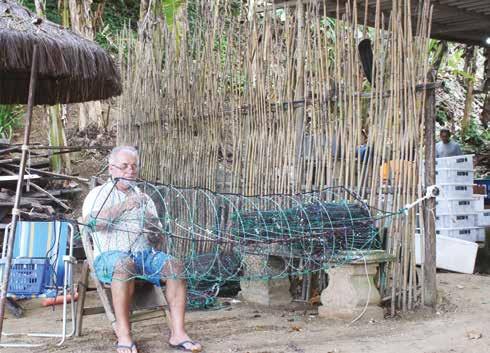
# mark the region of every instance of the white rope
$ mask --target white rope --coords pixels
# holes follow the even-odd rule
[[[438,196],[439,194],[439,188],[437,185],[433,185],[428,187],[427,186],[426,195],[414,201],[413,203],[405,205],[403,209],[404,209],[405,214],[407,214],[409,209],[410,209],[427,199]]]

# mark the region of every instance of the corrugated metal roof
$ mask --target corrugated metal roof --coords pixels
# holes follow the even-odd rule
[[[432,0],[431,3],[434,7],[432,19],[432,25],[431,36],[434,38],[470,44],[475,44],[484,46],[487,38],[490,37],[490,0]],[[368,0],[369,24],[373,25],[376,5],[377,0]],[[381,0],[380,3],[382,12],[388,17],[393,3],[393,0]],[[327,12],[331,17],[336,17],[336,0],[327,0]],[[365,0],[357,0],[357,4],[360,17],[364,17],[364,12]],[[294,5],[297,1],[273,0],[277,5],[282,4]],[[412,0],[412,13],[416,13],[416,9],[422,0]],[[345,10],[345,6],[346,0],[339,0],[341,14]],[[324,0],[304,0],[305,3],[317,2],[322,3]],[[349,1],[352,4],[354,0]]]

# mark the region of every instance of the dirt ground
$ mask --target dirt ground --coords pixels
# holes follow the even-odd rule
[[[207,353],[233,352],[266,353],[286,352],[323,353],[357,352],[398,353],[490,352],[490,277],[486,276],[439,273],[438,278],[441,299],[437,311],[419,310],[400,317],[387,319],[380,322],[365,320],[349,325],[344,322],[325,320],[317,316],[317,310],[296,305],[274,309],[252,306],[242,303],[233,304],[220,310],[196,311],[187,314],[188,333],[203,344]],[[89,316],[84,322],[84,329],[81,337],[69,338],[62,347],[55,346],[54,341],[42,347],[27,349],[1,349],[5,352],[114,352],[115,337],[104,314]],[[56,328],[60,323],[60,309],[44,308],[36,300],[24,304],[27,310],[23,319],[7,318],[3,330],[7,332]],[[134,324],[134,335],[141,353],[160,352],[175,352],[166,343],[170,331],[161,318]],[[95,292],[90,292],[88,305],[97,305],[98,300]],[[1,342],[13,341],[15,337],[4,337]],[[31,342],[40,342],[32,337]]]

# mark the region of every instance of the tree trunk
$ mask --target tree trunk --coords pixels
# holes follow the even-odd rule
[[[141,0],[140,5],[140,9],[138,25],[138,33],[140,41],[144,41],[148,37],[151,19],[151,15],[149,7],[150,3],[150,0]]]
[[[436,73],[436,76],[440,68],[442,62],[445,56],[447,55],[448,51],[448,46],[447,41],[440,40],[437,46],[437,48],[435,54],[434,53],[433,66],[432,64],[433,69]]]
[[[46,13],[46,0],[35,0],[34,3],[35,3],[36,13],[38,17],[42,18],[46,18],[45,11]]]
[[[143,21],[146,16],[148,13],[150,0],[141,0],[140,5],[139,21]]]
[[[62,106],[58,104],[51,107],[46,107],[46,113],[48,125],[48,140],[49,146],[63,147],[67,145],[61,115]],[[52,170],[57,173],[71,173],[71,163],[70,156],[67,152],[67,154],[54,155],[50,157],[50,162]],[[45,0],[35,0],[36,13],[39,18],[46,18],[46,11],[45,13],[46,5]]]
[[[90,40],[94,40],[95,34],[94,32],[91,11],[92,0],[69,0],[70,17],[71,21],[71,27],[74,32]],[[96,124],[98,128],[103,128],[102,109],[100,101],[84,103],[79,104],[80,115],[79,116],[79,130],[84,130],[89,124]]]
[[[58,104],[50,107],[48,107],[49,125],[49,142],[50,146],[58,146],[62,147],[67,145],[62,119],[62,106]],[[71,174],[71,166],[70,153],[65,154],[55,155],[50,158],[51,166],[53,171],[57,173],[62,173]]]
[[[95,34],[101,28],[103,27],[103,17],[106,1],[107,0],[100,0],[100,1],[97,5],[97,7],[93,16],[93,20],[92,24],[94,32]]]
[[[480,118],[481,123],[484,129],[488,129],[490,122],[490,48],[485,48],[485,73],[483,90],[486,94]]]
[[[473,90],[474,88],[474,79],[476,67],[476,55],[474,46],[467,46],[466,51],[465,66],[464,71],[469,75],[464,79],[467,92],[465,102],[464,112],[461,124],[462,135],[463,137],[466,133],[470,124],[472,110],[474,98]]]

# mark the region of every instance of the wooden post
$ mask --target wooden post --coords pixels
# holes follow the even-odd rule
[[[425,237],[424,260],[424,293],[423,300],[425,305],[435,307],[437,300],[436,271],[436,245],[435,222],[434,213],[431,211],[435,209],[435,198],[430,198],[424,201],[424,233]],[[426,188],[435,184],[435,119],[436,115],[435,88],[427,88],[426,93],[426,97],[424,117],[425,121],[424,141],[425,149],[425,177],[424,183]]]
[[[296,84],[294,94],[294,100],[305,100],[304,77],[305,64],[304,41],[304,33],[305,19],[304,6],[302,1],[298,0],[296,5],[297,27],[296,67]],[[304,125],[304,105],[302,105],[295,110],[295,156],[294,160],[295,192],[297,193],[302,191],[302,161]]]

